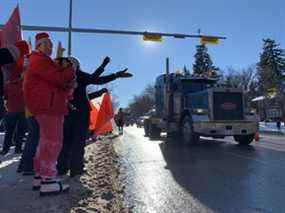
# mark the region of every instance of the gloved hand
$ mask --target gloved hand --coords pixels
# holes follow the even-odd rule
[[[128,72],[128,68],[125,69],[121,71],[118,71],[116,74],[117,77],[124,78],[128,78],[133,77],[133,74],[132,74]]]
[[[105,68],[110,62],[110,58],[109,57],[105,57],[101,66],[101,67]]]

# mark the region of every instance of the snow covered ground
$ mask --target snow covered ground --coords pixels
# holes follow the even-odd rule
[[[276,122],[260,122],[259,125],[261,133],[262,131],[271,132],[277,132],[275,133],[280,132],[285,133],[285,128],[284,123],[281,123],[281,131],[279,131],[277,127]]]

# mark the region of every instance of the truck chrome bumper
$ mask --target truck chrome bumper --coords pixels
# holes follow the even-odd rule
[[[200,134],[198,135],[211,136],[224,136],[243,135],[247,135],[256,133],[258,130],[258,124],[257,122],[249,121],[221,121],[217,122],[209,121],[201,121],[199,122],[194,122],[193,124],[193,128],[194,132]]]

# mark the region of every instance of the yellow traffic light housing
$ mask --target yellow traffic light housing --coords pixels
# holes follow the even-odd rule
[[[206,36],[202,36],[200,40],[200,43],[203,44],[212,44],[214,45],[219,44],[219,38],[217,37]]]
[[[161,42],[162,42],[162,36],[158,34],[144,34],[143,36],[143,40],[146,41]]]

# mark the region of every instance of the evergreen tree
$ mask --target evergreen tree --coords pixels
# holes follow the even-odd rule
[[[196,53],[194,57],[195,57],[195,62],[193,65],[193,73],[196,74],[202,74],[209,75],[209,73],[215,72],[215,75],[218,70],[218,68],[213,65],[213,62],[209,54],[208,55],[208,50],[206,46],[203,44],[201,45],[197,45],[196,48]]]
[[[268,90],[274,88],[278,89],[282,74],[285,72],[285,57],[284,50],[279,47],[281,46],[275,42],[277,41],[270,39],[264,39],[263,42],[264,42],[263,47],[263,51],[260,55],[260,60],[258,64],[257,62],[258,77],[259,81],[259,88],[263,93],[267,93]]]
[[[185,76],[189,76],[190,74],[190,72],[187,68],[185,64],[183,68],[183,73]]]

